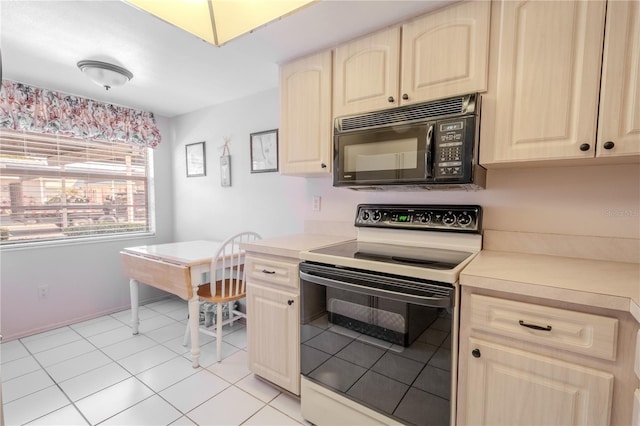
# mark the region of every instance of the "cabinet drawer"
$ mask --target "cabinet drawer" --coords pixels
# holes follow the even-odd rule
[[[245,262],[245,268],[248,280],[256,279],[266,283],[270,283],[295,289],[299,288],[298,265],[298,261],[283,261],[271,259],[266,259],[248,256]]]
[[[470,299],[471,319],[471,326],[473,330],[495,333],[524,341],[556,348],[608,360],[615,360],[616,356],[618,320],[597,315],[548,307],[544,306],[473,294]]]

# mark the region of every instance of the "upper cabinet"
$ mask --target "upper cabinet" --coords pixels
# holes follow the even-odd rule
[[[338,116],[398,106],[399,78],[400,37],[400,28],[391,28],[335,48],[333,102],[334,116]]]
[[[402,53],[400,91],[402,104],[414,103],[445,98],[462,94],[487,91],[487,83],[491,1],[472,1],[460,3],[414,20],[402,26]]]
[[[596,156],[614,156],[640,154],[640,3],[636,1],[609,1],[607,8],[607,12],[601,88],[598,132]]]
[[[312,176],[323,176],[331,173],[332,141],[331,94],[332,52],[326,51],[285,64],[280,67],[280,122],[279,137],[280,173],[287,175]]]
[[[438,99],[460,94],[485,91],[487,86],[487,68],[491,1],[472,1],[459,3],[423,16],[398,27],[387,29],[335,48],[333,101],[334,117]]]
[[[638,138],[640,127],[640,90],[638,82],[639,24],[637,2],[609,2],[605,29],[605,12],[607,4],[603,1],[576,2],[504,1],[494,3],[491,21],[491,47],[489,89],[483,100],[480,161],[483,165],[529,161],[535,162],[558,159],[592,158],[597,155],[639,154]],[[601,109],[598,117],[601,66],[603,70]],[[603,64],[603,36],[607,45]],[[596,128],[600,133],[596,142]]]

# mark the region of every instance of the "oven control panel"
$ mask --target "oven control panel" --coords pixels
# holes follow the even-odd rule
[[[365,227],[393,228],[432,231],[443,231],[477,233],[481,233],[481,222],[482,210],[480,206],[474,205],[406,205],[360,204],[357,209],[355,226]]]

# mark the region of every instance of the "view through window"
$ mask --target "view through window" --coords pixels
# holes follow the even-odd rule
[[[150,148],[130,144],[88,140],[77,138],[2,130],[0,134],[0,191],[1,205],[0,228],[0,245],[5,246],[29,242],[89,238],[118,234],[150,232],[148,157]]]

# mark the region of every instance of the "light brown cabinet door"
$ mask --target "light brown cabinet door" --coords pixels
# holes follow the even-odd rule
[[[607,8],[607,17],[603,60],[598,133],[597,156],[619,156],[640,154],[640,3],[636,1],[609,1]]]
[[[490,71],[489,91],[483,99],[483,112],[481,142],[481,163],[487,164],[505,162],[594,157],[598,108],[598,98],[604,29],[605,2],[596,0],[587,2],[575,1],[504,1],[493,4],[491,24]]]
[[[299,295],[274,289],[255,283],[249,283],[247,287],[247,320],[249,367],[252,372],[297,395],[300,393],[300,376]]]
[[[280,170],[281,174],[302,176],[327,175],[331,173],[332,142],[331,89],[332,58],[330,50],[285,64],[280,67],[280,113],[279,150]]]
[[[469,338],[469,347],[473,354],[468,354],[468,368],[466,392],[466,419],[463,424],[472,425],[513,425],[520,424],[543,425],[606,425],[610,424],[611,403],[613,391],[613,375],[608,373],[551,358],[473,338]]]
[[[444,98],[474,92],[484,92],[487,88],[487,78],[491,1],[472,1],[459,3],[411,21],[402,27],[402,52],[400,100],[401,104],[408,104]]]
[[[400,28],[394,27],[356,40],[340,46],[335,49],[334,73],[334,97],[333,108],[335,117],[363,112],[383,109],[398,106],[400,45]]]

